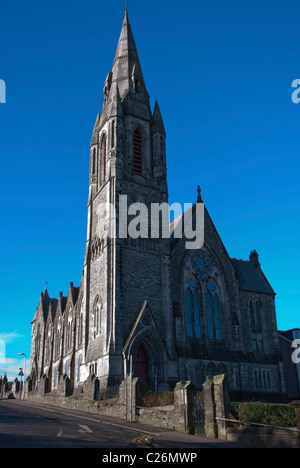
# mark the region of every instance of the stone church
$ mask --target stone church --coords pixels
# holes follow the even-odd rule
[[[141,201],[150,210],[151,204],[168,203],[168,195],[165,132],[162,116],[157,101],[152,113],[150,101],[128,15],[126,11],[113,65],[106,78],[103,89],[103,108],[96,120],[90,145],[90,167],[86,250],[80,287],[75,287],[71,282],[67,296],[50,297],[47,289],[42,293],[32,324],[31,367],[30,379],[35,390],[46,374],[49,382],[49,391],[56,391],[60,377],[67,375],[74,391],[85,382],[91,374],[97,375],[102,389],[120,384],[132,366],[134,374],[154,391],[172,389],[178,381],[190,380],[200,389],[207,376],[226,373],[232,399],[239,401],[253,398],[279,402],[286,391],[282,363],[278,342],[274,292],[262,270],[257,252],[252,251],[248,260],[237,260],[230,257],[205,207],[204,212],[204,244],[200,249],[187,250],[185,239],[175,236],[175,223],[170,224],[170,237],[156,236],[132,237],[108,235],[110,221],[108,212],[99,208],[109,204],[118,207],[120,195],[127,195],[128,206]],[[112,229],[117,231],[120,221],[117,209]],[[202,203],[201,192],[198,188],[198,197],[192,210],[192,219],[196,204]]]

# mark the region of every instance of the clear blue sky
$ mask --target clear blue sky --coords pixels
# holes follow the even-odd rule
[[[291,102],[292,80],[300,78],[300,54],[299,1],[258,0],[246,1],[153,0],[149,2],[133,0],[129,2],[129,14],[152,106],[158,99],[167,132],[168,177],[170,202],[195,202],[197,185],[201,184],[203,199],[230,256],[247,260],[252,249],[258,250],[263,270],[277,293],[276,300],[279,330],[299,327],[300,241],[299,184],[300,106]],[[0,375],[6,370],[11,378],[15,376],[22,362],[16,358],[19,351],[30,355],[31,322],[46,282],[51,296],[56,298],[61,290],[67,296],[70,281],[79,286],[83,265],[86,235],[89,155],[89,145],[96,116],[102,106],[102,87],[113,61],[124,15],[125,1],[115,0],[58,1],[17,0],[1,3],[0,58],[0,78],[6,81],[8,103],[0,105],[1,244],[0,338],[5,339],[8,364],[0,367]]]

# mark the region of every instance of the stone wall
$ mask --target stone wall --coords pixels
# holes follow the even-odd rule
[[[173,430],[178,430],[179,432],[180,426],[178,423],[178,415],[175,411],[174,405],[169,406],[152,408],[137,408],[137,422],[144,424],[150,424],[156,426]]]
[[[192,412],[192,398],[196,390],[190,381],[186,382],[179,382],[174,391],[174,405],[165,407],[151,408],[143,408],[139,406],[140,396],[140,381],[136,378],[132,379],[132,385],[129,377],[123,381],[119,388],[119,394],[114,398],[99,401],[95,400],[98,386],[97,383],[98,379],[91,375],[84,386],[81,393],[76,393],[68,397],[68,377],[61,379],[56,392],[47,392],[47,387],[43,384],[38,391],[27,391],[30,387],[30,382],[27,378],[25,390],[25,397],[27,400],[86,412],[114,417],[134,422],[138,422],[176,430],[180,432],[194,434],[194,428]]]
[[[298,433],[282,429],[262,427],[229,427],[227,430],[227,440],[236,443],[240,443],[247,446],[258,448],[300,448],[299,437]]]

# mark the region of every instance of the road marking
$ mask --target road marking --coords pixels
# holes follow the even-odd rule
[[[83,429],[79,430],[79,432],[86,433],[92,433],[93,431],[86,425],[80,425],[78,426],[82,428]]]
[[[149,448],[149,440],[150,436],[148,435],[144,435],[144,436],[133,439],[132,442],[133,444],[143,448]]]
[[[59,431],[59,433],[57,435],[58,438],[71,439],[76,439],[80,437],[76,435],[69,435],[63,434],[63,430],[60,426]]]

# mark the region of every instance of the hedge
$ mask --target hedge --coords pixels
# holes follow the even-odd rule
[[[283,427],[297,427],[294,407],[287,405],[271,404],[260,402],[239,402],[237,403],[231,403],[231,409],[233,418],[245,422],[251,422]]]

